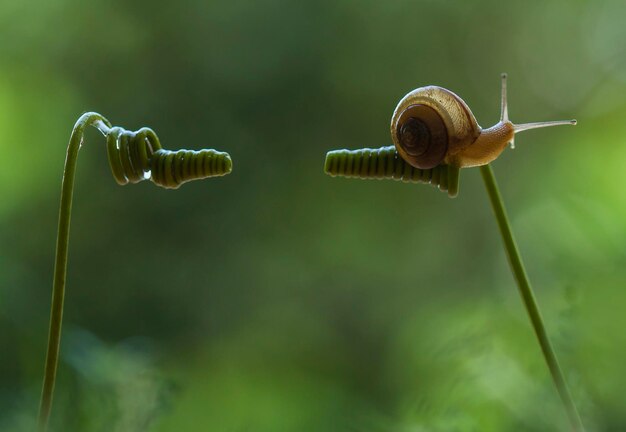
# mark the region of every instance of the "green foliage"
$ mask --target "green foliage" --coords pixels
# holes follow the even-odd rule
[[[173,193],[144,184],[122,189],[114,183],[96,132],[88,133],[77,174],[65,322],[79,333],[89,331],[109,358],[96,372],[109,377],[96,382],[83,371],[93,362],[73,358],[76,345],[91,349],[84,337],[63,342],[53,425],[64,431],[114,430],[127,420],[130,394],[143,401],[132,424],[148,421],[154,431],[236,430],[478,431],[567,430],[506,262],[478,172],[463,172],[462,194],[454,201],[430,187],[389,182],[339,182],[320,173],[323,156],[330,149],[389,145],[388,121],[399,98],[412,88],[430,83],[461,93],[481,124],[492,124],[498,117],[496,76],[506,70],[515,81],[510,90],[511,116],[520,121],[575,115],[578,127],[527,133],[494,164],[516,236],[567,379],[589,430],[623,430],[626,424],[623,404],[626,310],[626,207],[623,130],[626,69],[617,55],[624,14],[622,1],[509,2],[253,1],[114,2],[95,4],[63,1],[3,2],[0,8],[0,149],[8,156],[2,169],[0,222],[0,431],[32,431],[39,395],[45,343],[61,175],[69,129],[77,113],[93,108],[126,125],[152,124],[168,147],[228,149],[238,168],[228,179],[192,183]],[[114,383],[132,367],[144,367],[148,376],[122,394]],[[140,366],[121,347],[131,346],[145,338],[151,347]]]

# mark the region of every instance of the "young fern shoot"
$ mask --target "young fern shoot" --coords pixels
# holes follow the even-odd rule
[[[514,138],[517,133],[532,129],[563,125],[576,125],[576,120],[555,121],[514,124],[509,119],[507,100],[507,75],[501,74],[501,113],[499,122],[490,128],[484,129],[480,127],[467,104],[455,93],[437,86],[429,86],[415,89],[402,98],[394,112],[391,121],[391,135],[394,145],[377,149],[339,150],[327,152],[324,171],[331,176],[354,177],[364,179],[381,179],[386,178],[408,182],[431,183],[454,198],[459,190],[460,169],[479,166],[502,236],[512,272],[550,372],[573,430],[579,432],[584,428],[549,339],[519,253],[490,164],[503,152],[508,144],[514,149]]]
[[[51,409],[59,355],[66,277],[71,208],[78,153],[83,141],[85,127],[92,126],[99,130],[106,138],[109,161],[113,175],[118,184],[123,185],[148,179],[159,186],[170,189],[175,189],[185,182],[193,180],[226,175],[232,171],[232,161],[228,153],[211,150],[192,151],[188,150],[170,151],[163,149],[155,132],[148,128],[142,128],[137,131],[128,131],[118,127],[113,127],[106,118],[96,112],[89,112],[82,115],[76,122],[72,132],[67,150],[62,185],[52,295],[48,343],[38,421],[39,431],[46,431]]]

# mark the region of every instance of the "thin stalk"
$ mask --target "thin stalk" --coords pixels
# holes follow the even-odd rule
[[[232,171],[232,160],[228,154],[211,149],[196,151],[187,150],[171,151],[163,149],[154,131],[148,128],[142,128],[134,132],[127,131],[119,127],[114,127],[100,114],[90,112],[82,115],[75,124],[69,141],[63,174],[52,295],[48,343],[38,421],[39,431],[45,432],[49,421],[59,357],[66,278],[70,224],[73,190],[78,154],[83,141],[84,130],[88,126],[93,126],[107,137],[107,149],[112,173],[118,184],[123,185],[149,179],[156,185],[168,189],[176,189],[182,184],[189,181],[226,175]]]
[[[532,289],[527,275],[516,243],[510,225],[492,168],[489,164],[480,167],[482,175],[500,231],[511,268],[518,285],[519,290],[539,343],[545,360],[570,422],[572,430],[576,432],[584,432],[584,427],[567,385],[564,378],[555,353],[549,339]]]
[[[48,343],[38,421],[39,431],[46,432],[51,409],[59,356],[65,287],[71,210],[72,205],[73,189],[78,153],[83,140],[84,129],[90,125],[94,126],[104,132],[110,127],[107,120],[95,113],[88,113],[81,116],[75,125],[70,138],[65,163],[62,183],[55,262]]]

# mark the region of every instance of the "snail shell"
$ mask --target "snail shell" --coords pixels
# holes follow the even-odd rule
[[[422,169],[429,169],[443,163],[455,165],[454,155],[473,143],[481,133],[481,129],[467,104],[456,94],[444,88],[437,86],[427,86],[413,90],[400,100],[393,114],[391,121],[391,136],[398,153],[412,166]]]

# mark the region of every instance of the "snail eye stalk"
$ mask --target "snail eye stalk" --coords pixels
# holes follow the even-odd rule
[[[74,182],[78,153],[83,141],[84,130],[89,126],[95,127],[106,137],[109,161],[114,179],[121,185],[138,182],[149,179],[158,186],[169,189],[175,189],[185,182],[229,174],[232,170],[232,160],[227,153],[211,150],[193,151],[189,150],[169,151],[163,149],[157,136],[152,129],[142,128],[136,131],[128,131],[119,127],[113,127],[106,118],[97,113],[91,112],[82,115],[74,126],[67,150],[62,185],[51,308],[49,334],[38,420],[39,431],[46,431],[51,409],[58,362],[61,333],[69,237],[69,231]]]

